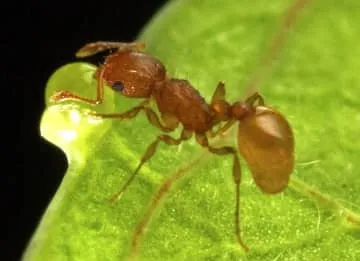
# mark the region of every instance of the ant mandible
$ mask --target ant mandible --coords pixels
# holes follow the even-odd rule
[[[164,65],[157,59],[142,51],[144,44],[137,42],[126,43],[122,42],[95,42],[87,44],[76,53],[77,57],[87,57],[108,50],[117,50],[107,56],[103,64],[96,70],[97,84],[97,94],[96,99],[85,98],[67,91],[58,91],[50,99],[55,102],[70,100],[79,101],[95,105],[103,102],[103,87],[105,83],[115,91],[127,97],[146,99],[138,105],[123,113],[104,114],[95,112],[90,114],[96,117],[118,119],[122,120],[134,118],[140,111],[144,111],[150,123],[164,132],[171,132],[181,123],[183,127],[180,137],[176,139],[166,134],[160,135],[149,145],[138,166],[121,188],[111,199],[113,203],[123,194],[143,165],[155,154],[157,147],[160,142],[170,145],[177,145],[191,138],[194,133],[196,141],[210,152],[217,155],[225,155],[229,154],[233,156],[233,179],[236,189],[235,224],[237,241],[245,251],[249,250],[241,238],[239,216],[241,171],[240,164],[236,148],[230,146],[214,147],[207,140],[222,134],[234,124],[239,121],[238,138],[238,148],[241,155],[245,160],[258,187],[265,193],[277,193],[283,191],[287,185],[294,166],[294,140],[292,130],[284,116],[275,110],[265,106],[263,98],[257,91],[244,101],[238,101],[232,104],[226,101],[224,84],[219,82],[209,105],[199,93],[187,80],[171,78],[168,77]],[[150,107],[150,99],[155,100],[161,119]],[[212,130],[214,126],[220,126],[216,131]]]

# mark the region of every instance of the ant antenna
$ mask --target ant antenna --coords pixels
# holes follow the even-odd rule
[[[274,61],[278,56],[280,52],[281,48],[283,48],[286,38],[287,33],[293,28],[297,20],[299,12],[312,0],[298,0],[285,12],[285,17],[279,29],[270,45],[268,50],[265,54],[261,59],[259,63],[260,64],[252,75],[250,76],[247,89],[252,91],[257,90],[271,70],[272,66],[271,66]]]

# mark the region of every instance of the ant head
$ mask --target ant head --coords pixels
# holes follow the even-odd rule
[[[102,74],[103,81],[114,90],[121,93],[125,96],[132,97],[145,98],[150,96],[154,85],[156,82],[164,80],[166,76],[166,71],[164,66],[157,59],[143,53],[129,51],[131,52],[117,52],[108,56],[105,61]]]

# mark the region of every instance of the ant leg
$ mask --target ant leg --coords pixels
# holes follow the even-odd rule
[[[164,124],[162,124],[159,118],[155,112],[151,109],[146,107],[144,107],[145,112],[148,120],[151,124],[164,132],[170,132],[177,128],[178,124],[172,124],[173,122],[167,118],[162,117],[162,120]]]
[[[265,54],[261,59],[258,66],[249,78],[248,85],[247,89],[257,90],[264,80],[269,74],[271,72],[274,62],[278,58],[280,53],[284,46],[288,37],[289,32],[294,28],[296,23],[299,18],[301,10],[303,9],[313,1],[310,0],[295,0],[291,6],[285,12],[283,20],[280,24],[278,30],[269,44],[268,49]]]
[[[175,183],[186,175],[188,171],[197,165],[205,155],[205,152],[198,157],[194,160],[184,166],[170,176],[165,180],[152,198],[151,202],[148,207],[146,211],[139,222],[137,223],[133,233],[131,249],[130,253],[129,260],[133,261],[137,254],[137,249],[139,245],[145,229],[149,222],[154,212],[157,208],[162,199],[164,198],[171,188]]]
[[[86,44],[76,52],[76,57],[81,58],[82,58],[94,55],[101,52],[113,49],[118,49],[116,50],[122,52],[127,51],[139,51],[145,48],[145,44],[141,42],[128,42],[130,43],[122,42],[112,42],[98,41],[96,42],[88,43]]]
[[[218,148],[211,147],[208,143],[208,138],[204,134],[200,134],[196,133],[196,140],[201,146],[205,147],[212,153],[217,155],[221,155],[232,154],[234,158],[233,163],[233,178],[235,185],[236,194],[235,217],[235,229],[237,240],[240,245],[246,252],[250,249],[246,246],[241,237],[240,218],[240,193],[241,173],[241,169],[239,159],[235,148],[229,146],[225,146]]]
[[[264,106],[265,105],[263,96],[257,92],[255,92],[245,100],[246,103],[252,105],[257,101],[260,106]]]
[[[169,114],[167,114],[161,113],[161,117],[162,121],[166,127],[172,130],[176,129],[177,128],[179,124],[179,120],[175,117]]]
[[[97,95],[95,99],[91,99],[79,96],[79,95],[73,93],[66,90],[59,91],[55,93],[50,97],[50,101],[53,102],[60,102],[68,100],[76,101],[80,101],[88,104],[95,105],[100,104],[102,103],[104,99],[103,82],[103,76],[104,70],[103,66],[98,68],[97,81]]]
[[[124,184],[121,188],[120,191],[113,195],[109,200],[113,203],[119,199],[127,188],[131,183],[138,172],[145,163],[150,160],[155,153],[160,140],[168,145],[178,145],[182,142],[191,138],[193,132],[183,129],[180,138],[176,139],[168,135],[159,135],[155,141],[149,145],[138,166],[135,171],[131,174],[130,178]]]
[[[127,119],[131,119],[137,116],[140,111],[143,110],[145,111],[148,121],[155,127],[163,131],[164,132],[169,132],[174,130],[175,129],[171,127],[171,128],[166,125],[167,124],[163,125],[160,120],[156,113],[151,109],[147,107],[148,103],[148,100],[135,107],[123,113],[111,113],[107,114],[97,113],[88,113],[88,115],[100,118],[106,118],[122,120]]]
[[[223,135],[233,124],[237,122],[237,120],[230,120],[224,124],[221,128],[214,132],[215,131],[210,131],[207,133],[210,138],[213,138],[219,135]]]

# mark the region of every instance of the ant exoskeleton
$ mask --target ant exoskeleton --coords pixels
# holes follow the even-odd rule
[[[222,134],[234,124],[239,121],[238,138],[238,150],[246,162],[258,187],[265,193],[277,193],[283,191],[287,185],[294,166],[294,140],[292,130],[284,116],[275,110],[264,105],[263,97],[256,92],[243,101],[238,101],[232,104],[225,100],[225,87],[222,81],[218,84],[209,105],[187,80],[168,78],[164,65],[157,59],[141,51],[144,45],[137,42],[128,43],[114,42],[95,42],[87,44],[77,52],[77,57],[87,57],[106,50],[117,50],[106,57],[104,64],[99,67],[96,72],[97,82],[97,94],[96,99],[85,98],[66,91],[60,91],[51,96],[52,101],[57,102],[68,100],[73,100],[95,105],[103,102],[103,87],[105,83],[115,91],[127,97],[146,99],[138,105],[123,113],[102,114],[94,112],[91,116],[116,119],[131,119],[138,115],[139,111],[144,111],[150,123],[164,132],[171,132],[181,123],[183,127],[180,137],[176,139],[166,134],[160,135],[149,145],[138,166],[120,190],[111,198],[112,202],[116,201],[125,191],[141,168],[155,153],[160,141],[169,145],[177,145],[191,138],[194,133],[196,141],[210,152],[219,155],[231,154],[233,158],[233,178],[236,188],[235,226],[237,239],[240,245],[247,251],[249,250],[241,238],[239,221],[241,169],[236,148],[230,146],[214,147],[207,140]],[[160,114],[161,119],[150,107],[150,99],[154,99]],[[141,229],[134,234],[133,243],[141,232]],[[213,126],[220,126],[217,130],[213,132]]]

